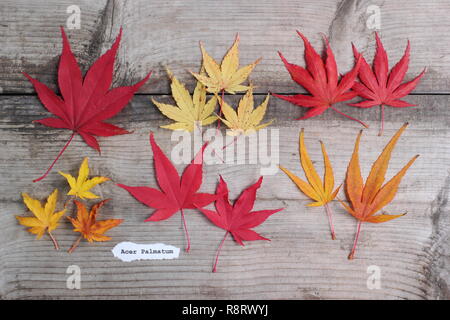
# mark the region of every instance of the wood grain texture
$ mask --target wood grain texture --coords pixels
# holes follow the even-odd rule
[[[124,37],[117,59],[115,84],[128,84],[143,78],[150,69],[154,71],[151,80],[141,89],[141,93],[169,93],[164,69],[167,65],[184,81],[194,82],[187,70],[197,71],[200,66],[201,58],[198,42],[203,41],[208,52],[219,61],[231,44],[238,31],[241,37],[241,64],[247,64],[263,56],[262,61],[254,71],[251,78],[258,87],[258,92],[298,92],[303,90],[290,79],[277,54],[278,49],[291,61],[304,66],[303,45],[294,30],[300,29],[318,49],[323,47],[321,33],[329,36],[341,73],[348,71],[353,63],[351,41],[371,60],[375,45],[373,32],[365,26],[370,13],[366,12],[370,5],[378,5],[381,13],[381,35],[393,66],[403,53],[407,39],[411,39],[412,51],[411,65],[407,77],[411,78],[425,67],[429,70],[415,92],[449,93],[450,47],[442,41],[448,37],[450,3],[446,0],[423,1],[419,0],[375,1],[361,0],[293,0],[248,2],[237,0],[226,0],[219,5],[207,0],[149,1],[145,0],[123,1],[44,1],[31,5],[29,0],[3,1],[0,5],[0,35],[2,42],[0,49],[0,91],[7,93],[32,92],[32,87],[20,73],[24,71],[53,86],[55,82],[55,71],[61,46],[59,26],[65,25],[68,15],[65,11],[68,5],[79,4],[81,10],[82,29],[69,31],[73,49],[84,70],[103,52],[109,47],[122,25],[124,29]]]
[[[100,139],[103,155],[96,154],[77,137],[48,178],[37,184],[31,183],[48,165],[70,135],[64,131],[50,129],[30,122],[46,113],[35,96],[2,96],[0,102],[0,180],[3,186],[0,195],[0,296],[5,299],[73,299],[119,298],[124,299],[232,299],[449,299],[450,280],[448,269],[450,231],[448,201],[450,184],[449,165],[449,96],[409,96],[409,100],[421,106],[407,110],[388,108],[385,136],[377,138],[379,109],[361,111],[341,104],[337,107],[368,122],[371,127],[363,135],[361,149],[361,163],[364,176],[392,134],[407,120],[411,123],[394,151],[388,173],[391,177],[415,154],[422,154],[402,182],[395,201],[385,209],[390,213],[409,212],[406,216],[388,223],[364,226],[355,261],[348,261],[347,256],[352,244],[356,223],[336,202],[332,202],[338,240],[330,240],[327,220],[323,208],[306,208],[307,199],[282,172],[265,176],[263,185],[258,194],[257,209],[285,207],[256,230],[273,241],[249,243],[243,248],[230,240],[225,244],[216,274],[210,273],[216,249],[224,233],[194,210],[188,211],[187,220],[192,239],[192,253],[182,253],[178,260],[160,261],[119,262],[110,251],[116,243],[123,241],[142,243],[162,242],[181,247],[186,245],[179,214],[169,220],[157,223],[143,223],[151,211],[113,183],[156,186],[148,137],[149,131],[154,131],[158,142],[168,154],[176,142],[170,142],[171,132],[157,127],[168,122],[150,102],[151,96],[139,95],[112,121],[134,131],[129,135]],[[89,156],[93,174],[109,176],[114,181],[97,186],[95,192],[105,198],[114,198],[100,213],[105,218],[124,218],[126,222],[108,233],[114,238],[112,242],[89,244],[83,242],[73,255],[54,251],[49,239],[36,240],[17,223],[14,214],[26,214],[19,192],[27,192],[38,198],[44,198],[56,187],[63,194],[68,191],[65,179],[56,173],[60,169],[75,175],[83,156]],[[298,158],[298,131],[303,126],[310,155],[318,168],[323,168],[319,139],[325,142],[339,183],[343,180],[359,125],[329,111],[315,119],[299,122],[291,119],[299,116],[301,110],[280,100],[271,99],[267,118],[278,118],[273,128],[280,131],[280,163],[302,176]],[[259,177],[260,165],[217,164],[205,166],[202,190],[210,192],[215,189],[219,172],[228,181],[232,198]],[[71,265],[80,265],[82,274],[81,290],[66,290],[66,268]],[[67,249],[77,237],[66,220],[55,232],[62,248]],[[372,265],[381,267],[381,290],[369,290],[366,285],[367,267]],[[169,96],[157,96],[160,101],[171,101]]]

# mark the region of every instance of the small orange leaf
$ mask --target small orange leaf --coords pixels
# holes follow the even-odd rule
[[[397,132],[386,146],[383,151],[373,165],[365,184],[363,183],[359,163],[359,145],[362,132],[360,132],[356,140],[354,151],[347,170],[346,181],[346,194],[349,205],[341,201],[341,203],[346,210],[359,221],[354,244],[348,259],[353,259],[362,221],[363,222],[378,223],[389,221],[404,215],[404,214],[397,215],[375,214],[394,199],[400,183],[406,172],[418,157],[418,154],[414,157],[388,182],[383,186],[385,178],[392,152],[399,138],[406,128],[409,123],[405,123]]]
[[[72,246],[69,250],[70,254],[77,247],[80,241],[83,237],[90,242],[97,241],[107,241],[111,239],[110,237],[104,235],[105,232],[112,228],[117,226],[123,222],[123,219],[111,219],[99,221],[96,221],[98,211],[104,204],[111,199],[106,199],[94,205],[89,213],[88,213],[84,204],[78,201],[74,200],[74,202],[77,208],[77,217],[75,218],[67,217],[70,221],[74,227],[74,232],[80,232],[81,234],[79,238]]]

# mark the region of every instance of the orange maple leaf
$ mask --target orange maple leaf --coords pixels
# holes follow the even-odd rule
[[[358,220],[357,230],[353,247],[348,257],[353,260],[362,222],[379,223],[388,221],[397,218],[407,213],[392,215],[383,214],[375,215],[375,214],[394,199],[400,183],[408,168],[412,165],[419,155],[414,156],[392,179],[383,185],[391,154],[398,140],[409,123],[405,123],[392,138],[373,165],[365,184],[363,182],[359,162],[359,146],[362,130],[359,134],[356,140],[352,157],[348,166],[345,184],[346,197],[350,205],[340,200],[341,203],[348,212]]]
[[[111,239],[111,237],[105,236],[104,233],[110,229],[117,226],[123,222],[123,219],[111,219],[99,221],[96,221],[96,217],[99,209],[107,202],[111,199],[106,199],[94,205],[89,213],[88,213],[84,204],[78,201],[74,200],[74,202],[77,208],[77,217],[75,218],[67,217],[70,221],[74,227],[74,231],[82,233],[79,237],[68,251],[70,254],[76,248],[83,237],[90,242],[97,241],[107,241]]]

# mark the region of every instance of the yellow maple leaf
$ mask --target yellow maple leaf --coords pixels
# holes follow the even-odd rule
[[[239,35],[237,35],[234,43],[223,59],[220,66],[206,51],[202,43],[200,44],[203,60],[203,64],[208,75],[206,75],[190,72],[194,77],[205,85],[208,92],[213,93],[218,93],[222,91],[226,91],[232,94],[236,92],[243,92],[249,89],[249,87],[241,84],[246,80],[261,58],[250,64],[239,69],[239,51],[238,47],[239,43]]]
[[[58,243],[51,232],[57,228],[59,220],[65,213],[66,209],[55,213],[58,191],[56,188],[51,195],[50,193],[44,208],[39,200],[31,198],[27,193],[22,193],[23,200],[28,209],[33,213],[35,217],[26,217],[16,216],[16,217],[20,224],[30,228],[27,231],[33,234],[36,234],[38,239],[40,239],[46,231],[54,243],[55,249],[59,249]]]
[[[254,108],[253,90],[251,86],[246,94],[241,99],[238,105],[237,112],[228,104],[223,100],[221,98],[222,110],[224,117],[219,119],[231,130],[226,134],[233,136],[237,136],[243,134],[250,134],[271,124],[273,120],[266,123],[260,124],[266,112],[269,99],[269,95],[267,95],[264,101],[256,108]]]
[[[324,171],[324,180],[323,183],[315,168],[308,154],[304,141],[304,130],[302,129],[300,133],[299,142],[299,149],[301,165],[308,181],[309,182],[304,181],[287,169],[281,166],[280,169],[287,174],[290,178],[305,195],[315,201],[306,206],[325,206],[326,212],[328,216],[331,232],[332,239],[335,239],[334,227],[333,227],[331,210],[328,203],[334,199],[339,191],[340,187],[336,188],[333,192],[334,186],[334,176],[331,164],[323,142],[321,140],[321,146],[323,157],[325,170]]]
[[[98,196],[89,191],[93,187],[110,179],[102,176],[91,178],[93,179],[88,179],[89,173],[88,158],[86,157],[83,161],[80,167],[78,177],[76,180],[72,175],[59,171],[59,173],[66,178],[71,188],[67,195],[72,195],[79,198],[84,199],[92,199],[99,198]]]
[[[104,233],[110,229],[115,227],[122,223],[124,219],[111,219],[98,221],[96,220],[99,209],[107,202],[111,199],[106,199],[94,205],[91,209],[89,213],[84,205],[80,202],[75,200],[74,202],[77,208],[77,214],[76,218],[67,217],[70,221],[74,227],[74,231],[81,233],[80,237],[77,239],[68,252],[71,253],[76,248],[83,237],[89,242],[98,241],[107,241],[111,239],[111,237],[105,236]]]
[[[217,103],[217,98],[214,96],[206,102],[206,87],[199,81],[198,81],[192,97],[189,92],[181,82],[169,71],[168,72],[171,82],[171,87],[172,95],[177,105],[177,106],[161,103],[153,99],[152,101],[164,115],[177,122],[167,125],[160,126],[163,128],[174,130],[185,130],[191,132],[193,131],[196,125],[209,125],[217,120],[217,116],[212,115]]]

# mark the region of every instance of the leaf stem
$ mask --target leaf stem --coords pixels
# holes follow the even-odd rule
[[[381,125],[380,130],[378,136],[382,136],[384,129],[384,105],[382,104],[380,105],[381,111]]]
[[[68,253],[72,253],[79,244],[82,238],[82,235],[80,235],[80,236],[73,244],[68,251]]]
[[[55,164],[67,148],[71,142],[75,135],[75,132],[73,132],[70,138],[65,145],[61,150],[55,159],[45,173],[40,177],[34,180],[33,181],[33,182],[37,182],[40,181],[46,177],[49,173]]]
[[[355,237],[353,246],[351,251],[348,257],[349,260],[352,260],[354,257],[359,236],[361,228],[362,221],[358,221],[357,229]]]
[[[329,203],[326,203],[324,206],[327,214],[330,228],[331,232],[331,236],[332,240],[336,240],[335,232],[334,227],[333,221],[332,218],[332,211],[330,207],[329,208]]]
[[[181,210],[181,215],[184,228],[185,234],[187,241],[187,245],[185,249],[186,252],[189,252],[190,250],[190,239],[189,234],[187,228],[187,226],[183,209],[181,207],[180,212]]]
[[[329,107],[338,113],[350,119],[359,123],[365,127],[368,128],[369,126],[360,120],[352,117],[340,111],[334,107],[332,106]]]
[[[220,109],[219,112],[219,116],[217,128],[216,135],[218,130],[219,130],[221,126],[221,122],[220,118],[222,117],[222,110],[224,98],[224,90],[222,87],[221,94],[221,100],[219,105]]]
[[[217,270],[217,266],[220,253],[226,239],[229,233],[229,231],[227,231],[224,236],[219,246],[216,254],[215,261],[212,271],[212,272],[216,272]]]
[[[215,137],[217,137],[218,134],[221,126],[221,122],[220,118],[222,117],[222,109],[224,97],[224,89],[222,89],[221,92],[221,99],[219,105],[220,110],[219,111],[219,119],[217,119],[218,124],[217,125],[215,133]],[[212,151],[213,156],[216,155],[216,151],[214,148]],[[224,162],[224,161],[222,157],[220,157],[217,153],[217,155],[222,162],[223,164]]]
[[[57,241],[55,237],[53,236],[51,232],[47,230],[47,232],[49,236],[53,243],[55,250],[59,250],[59,246]]]
[[[235,136],[233,140],[234,141],[232,141],[226,145],[222,147],[222,150],[224,150],[229,146],[237,142],[237,138],[238,139],[240,135],[239,136]]]

